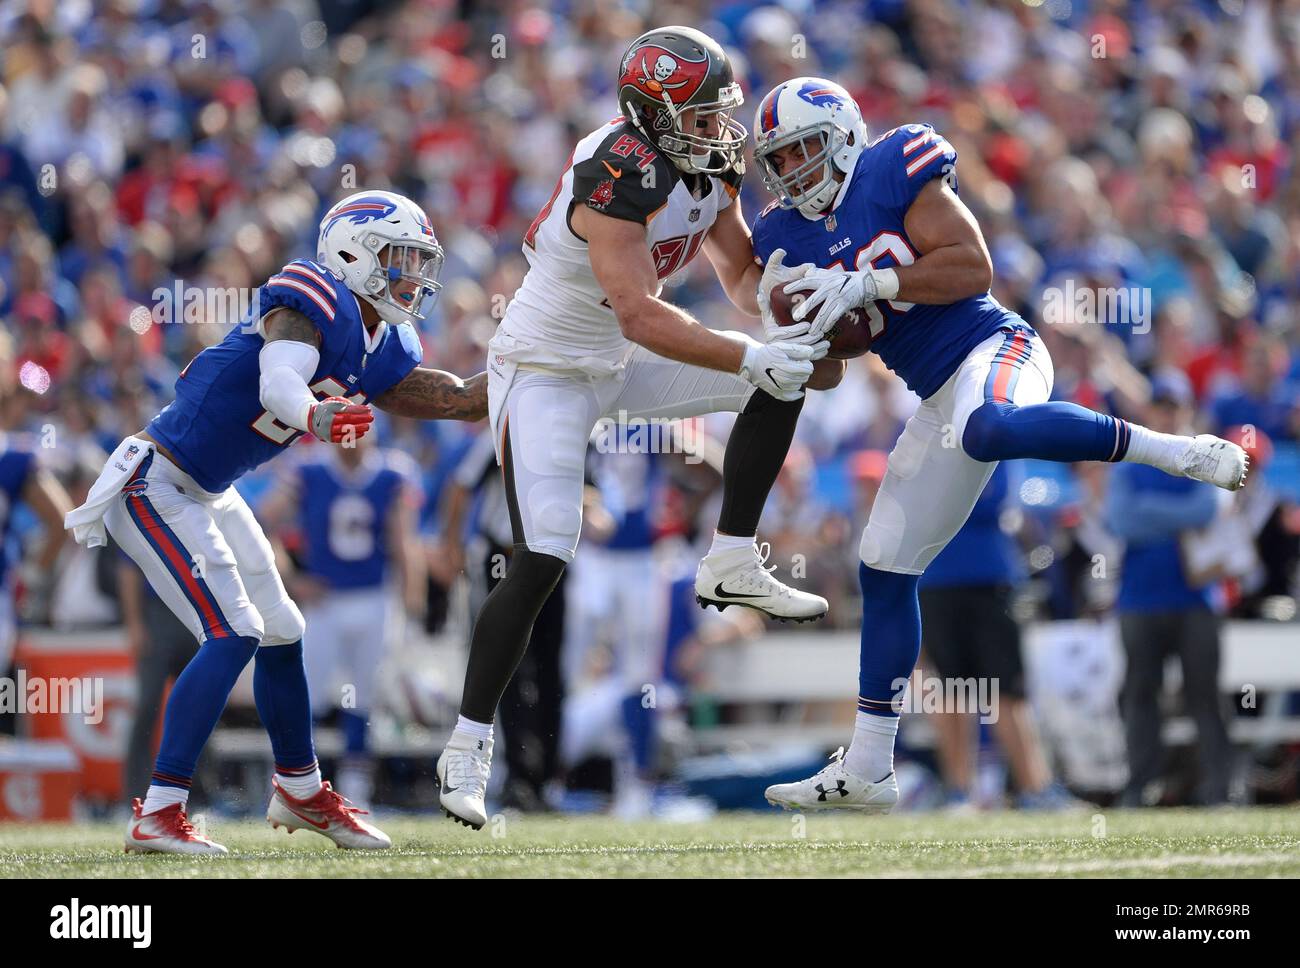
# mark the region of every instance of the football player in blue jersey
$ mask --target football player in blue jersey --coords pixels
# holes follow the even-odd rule
[[[423,211],[409,199],[384,191],[356,193],[333,206],[321,220],[316,261],[292,261],[260,288],[254,311],[221,342],[197,355],[176,380],[176,398],[141,431],[120,443],[85,501],[65,522],[80,543],[104,544],[105,528],[148,577],[157,592],[198,637],[202,647],[175,683],[167,705],[161,748],[146,798],[136,802],[126,836],[127,850],[219,855],[225,848],[195,833],[184,812],[195,763],[242,670],[253,657],[256,707],[270,736],[276,767],[267,819],[276,827],[316,830],[345,848],[386,848],[391,841],[322,780],[313,747],[310,702],[302,652],[303,618],[275,568],[271,546],[233,482],[306,434],[346,447],[367,431],[374,417],[366,401],[394,414],[431,419],[479,420],[486,414],[486,375],[465,379],[421,366],[421,345],[414,328],[437,290],[443,252]]]
[[[1050,401],[1054,371],[1045,345],[1026,322],[991,297],[992,266],[978,223],[957,194],[956,151],[928,124],[904,124],[870,141],[859,108],[843,88],[825,79],[802,76],[776,86],[757,108],[755,158],[763,178],[777,200],[759,215],[753,229],[754,257],[790,292],[807,294],[793,314],[797,322],[812,322],[809,338],[817,338],[852,308],[864,310],[874,339],[870,347],[923,401],[893,449],[860,544],[860,583],[864,599],[857,722],[851,747],[810,779],[768,788],[768,801],[788,808],[848,808],[882,813],[898,802],[893,756],[901,688],[917,661],[921,638],[917,585],[921,573],[964,523],[998,461],[1019,458],[1138,462],[1234,491],[1243,484],[1248,463],[1243,449],[1218,437],[1168,435],[1064,401]],[[767,326],[772,326],[769,289],[761,292]]]
[[[17,638],[17,619],[14,597],[16,576],[20,574],[27,595],[40,599],[42,605],[48,606],[48,590],[54,567],[66,537],[61,525],[63,516],[71,506],[71,501],[57,478],[39,463],[33,441],[22,435],[0,432],[0,676],[8,675]],[[14,513],[19,504],[25,504],[34,513],[43,534],[39,552],[24,564],[19,561],[14,534]]]
[[[407,615],[415,616],[422,610],[426,588],[422,547],[419,541],[418,516],[423,500],[418,467],[409,455],[394,449],[375,447],[369,435],[352,448],[311,447],[258,508],[259,518],[274,536],[278,526],[292,526],[300,538],[299,573],[288,581],[302,603],[306,625],[304,656],[314,712],[318,720],[337,710],[345,744],[337,775],[337,791],[359,806],[367,809],[373,793],[374,761],[369,745],[369,715],[374,708],[377,673],[400,626],[396,615],[399,593]]]

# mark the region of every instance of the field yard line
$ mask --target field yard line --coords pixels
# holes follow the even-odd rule
[[[1286,862],[1296,863],[1296,855],[1281,853],[1266,854],[1182,854],[1157,857],[1101,859],[997,865],[977,868],[959,867],[918,872],[921,877],[975,877],[1037,873],[1048,874],[1063,874],[1121,870],[1146,870],[1159,871],[1178,866],[1195,865],[1214,867],[1247,867]],[[916,873],[902,873],[895,876],[916,876]]]

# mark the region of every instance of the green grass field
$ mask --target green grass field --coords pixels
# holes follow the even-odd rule
[[[727,814],[701,824],[625,823],[602,817],[499,817],[477,833],[440,818],[390,818],[381,823],[396,843],[391,851],[368,854],[344,852],[307,831],[288,835],[255,822],[211,821],[207,833],[232,849],[229,857],[211,860],[123,854],[120,825],[0,825],[0,877],[213,878],[288,877],[895,877],[1300,877],[1300,808],[1101,812],[1062,815],[988,814],[962,817],[930,814],[872,817],[814,814]]]

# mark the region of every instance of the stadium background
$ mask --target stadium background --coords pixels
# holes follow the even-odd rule
[[[518,245],[578,138],[617,112],[610,86],[626,42],[647,27],[676,22],[703,28],[732,52],[746,95],[744,124],[767,87],[791,75],[818,74],[836,79],[857,97],[873,133],[913,119],[932,122],[958,149],[961,194],[980,221],[995,262],[995,295],[1040,329],[1057,365],[1056,396],[1142,421],[1153,384],[1188,387],[1200,431],[1258,428],[1252,484],[1283,538],[1259,549],[1283,587],[1261,587],[1258,569],[1216,589],[1216,602],[1249,643],[1254,628],[1285,624],[1299,650],[1294,604],[1300,509],[1300,327],[1300,196],[1291,175],[1300,121],[1300,13],[1285,3],[1042,2],[575,3],[51,2],[0,7],[0,315],[6,336],[3,421],[79,499],[112,447],[166,403],[179,368],[238,319],[218,298],[189,321],[171,293],[250,291],[288,260],[312,252],[320,214],[353,188],[390,188],[422,202],[448,255],[441,298],[423,330],[426,362],[467,376],[482,368],[483,346],[526,267]],[[812,394],[762,530],[783,570],[800,554],[808,569],[799,582],[832,600],[832,619],[792,640],[731,612],[689,632],[688,660],[671,670],[680,695],[671,779],[688,790],[746,802],[759,775],[820,756],[818,735],[848,735],[852,707],[769,692],[758,710],[728,705],[702,651],[854,640],[856,542],[882,463],[916,400],[872,356],[855,362],[834,394]],[[1070,703],[1104,750],[1054,750],[1058,762],[1074,754],[1093,782],[1071,784],[1105,798],[1117,789],[1116,648],[1111,617],[1121,546],[1101,523],[1109,467],[1026,464],[1015,469],[1001,525],[1014,536],[1024,569],[1016,613],[1043,631],[1053,698]],[[92,738],[24,714],[7,719],[0,742],[0,778],[9,783],[0,817],[120,803],[118,752],[130,703],[130,661],[116,608],[83,551],[68,545],[49,576],[20,565],[40,541],[36,520],[15,507],[7,576],[20,619],[18,662],[115,675],[118,709]],[[415,456],[422,476],[421,536],[430,574],[422,634],[404,635],[378,740],[393,745],[379,799],[407,807],[432,803],[427,774],[459,681],[470,593],[456,570],[468,542],[441,527],[446,485],[482,427],[383,421],[378,438]],[[709,529],[715,508],[697,474],[670,473],[650,504],[664,563],[644,601],[671,590],[692,554],[683,544]],[[1284,728],[1236,749],[1235,798],[1293,799],[1297,782],[1296,734]],[[1132,287],[1151,296],[1149,328],[1129,318],[1044,320],[1045,291]],[[728,305],[703,259],[665,292],[714,328],[755,328]],[[211,802],[247,810],[232,764],[249,751],[231,740],[209,757]],[[599,597],[599,541],[588,537],[566,589],[572,618]],[[712,726],[776,724],[786,744],[699,743]],[[934,763],[920,743],[912,758],[916,807],[937,802]],[[1233,713],[1234,720],[1295,714],[1284,691]],[[221,736],[257,726],[250,704],[235,698]],[[274,483],[274,464],[242,484],[254,506]],[[751,171],[742,198],[750,218],[769,200]],[[994,749],[980,759],[987,789],[1000,791],[1001,765]],[[711,439],[725,440],[727,422],[705,420]],[[1189,784],[1171,784],[1170,802],[1190,799]]]

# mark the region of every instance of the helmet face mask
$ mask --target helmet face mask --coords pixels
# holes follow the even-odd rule
[[[376,264],[367,283],[367,294],[381,316],[390,322],[417,321],[425,318],[442,286],[438,280],[444,261],[444,253],[438,242],[389,242],[376,233],[369,233],[362,245],[378,245]],[[398,316],[386,315],[380,304],[394,310]]]
[[[810,213],[822,212],[838,192],[841,181],[836,176],[834,157],[850,142],[851,136],[848,130],[832,122],[824,122],[762,143],[755,151],[755,161],[764,185],[777,199],[781,208],[799,208]],[[785,172],[777,172],[772,156],[780,150],[796,144],[802,145],[804,160],[787,164]],[[820,178],[808,185],[810,176],[820,171]]]
[[[382,319],[394,325],[406,322],[414,324],[424,319],[442,285],[438,281],[445,256],[422,209],[409,199],[393,193],[376,191],[356,193],[333,206],[322,220],[318,244],[318,261],[336,274],[356,296],[369,304]]]
[[[671,128],[658,136],[658,147],[680,167],[690,172],[717,174],[733,168],[743,152],[748,133],[744,126],[734,119],[733,114],[744,102],[739,85],[734,83],[720,93],[719,101],[676,109],[669,102],[664,109],[672,120]],[[721,156],[720,163],[712,160],[714,152]],[[700,127],[714,133],[700,133]]]
[[[619,102],[624,115],[667,157],[681,170],[690,173],[720,174],[741,165],[748,132],[732,115],[743,103],[743,94],[724,51],[710,37],[690,27],[668,27],[650,31],[635,40],[623,58],[619,84]]]

